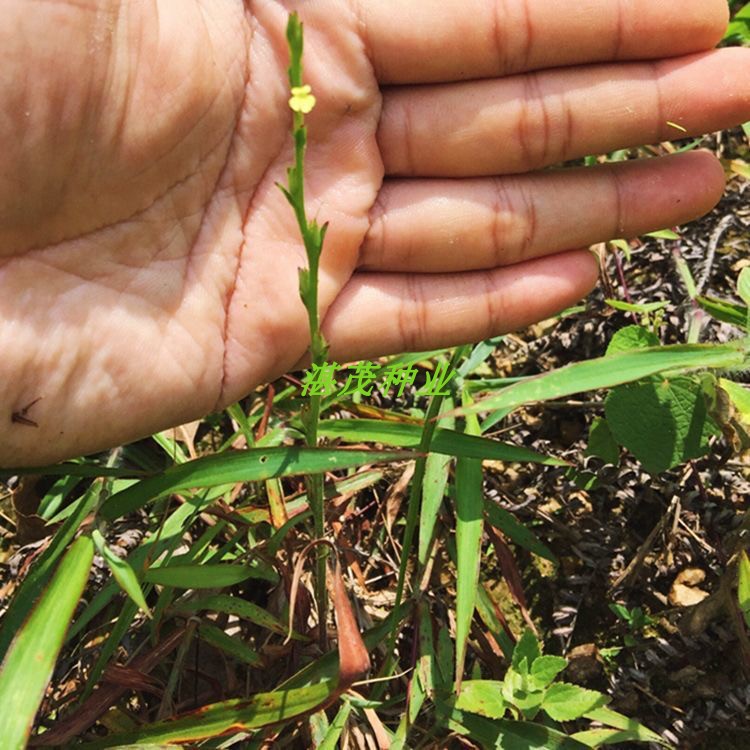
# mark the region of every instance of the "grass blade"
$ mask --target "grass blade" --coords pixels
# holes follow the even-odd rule
[[[738,341],[720,345],[686,344],[647,348],[608,356],[573,364],[523,381],[496,394],[456,411],[464,414],[514,408],[527,403],[560,398],[582,392],[611,387],[636,380],[668,370],[686,370],[702,368],[729,368],[739,366],[745,361],[746,341]]]
[[[171,467],[162,473],[139,482],[114,495],[103,506],[100,512],[102,518],[111,521],[138,509],[153,500],[166,494],[192,488],[205,488],[228,484],[265,480],[270,478],[301,474],[317,474],[338,469],[346,469],[379,462],[388,462],[414,458],[413,452],[393,451],[324,449],[292,447],[279,447],[241,451],[229,451],[204,457]]]
[[[189,589],[211,589],[228,587],[242,582],[250,578],[261,578],[267,580],[271,577],[276,583],[276,575],[270,576],[268,571],[263,568],[256,568],[248,565],[228,564],[220,564],[210,565],[206,564],[184,565],[175,564],[167,566],[150,568],[144,575],[145,582],[166,586]]]
[[[94,544],[89,537],[80,537],[70,548],[61,562],[52,580],[29,617],[12,642],[0,672],[0,735],[5,750],[15,750],[25,747],[36,714],[51,676],[69,624],[87,581],[93,557]]]
[[[325,702],[336,691],[336,680],[299,688],[257,694],[248,699],[236,699],[205,706],[180,718],[154,723],[134,732],[116,735],[81,746],[87,749],[128,746],[139,743],[186,743],[219,736],[228,732],[250,731],[305,715]]]
[[[438,428],[434,432],[429,448],[430,452],[446,455],[513,462],[529,462],[560,466],[568,465],[566,462],[540,454],[533,450],[479,436]],[[407,448],[418,448],[422,439],[423,425],[372,419],[340,420],[328,420],[320,425],[319,435],[331,438],[340,438],[354,442],[373,442]]]

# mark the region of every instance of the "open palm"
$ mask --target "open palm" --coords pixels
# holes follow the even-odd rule
[[[679,136],[672,122],[694,135],[750,119],[750,85],[746,50],[707,51],[719,40],[727,17],[725,0],[593,0],[576,4],[546,0],[468,0],[440,3],[423,0],[319,0],[315,2],[166,0],[149,3],[103,0],[45,3],[4,0],[0,26],[4,63],[0,76],[0,399],[5,415],[0,465],[43,463],[121,443],[222,407],[301,362],[308,344],[306,315],[297,295],[297,270],[305,261],[293,216],[278,187],[291,160],[284,32],[289,11],[298,9],[305,24],[305,71],[319,102],[311,116],[307,170],[308,212],[331,224],[321,263],[320,305],[332,357],[340,361],[477,340],[543,318],[584,295],[596,280],[596,264],[583,248],[594,242],[684,222],[708,210],[722,194],[723,172],[711,155],[700,153],[585,170],[540,170],[591,153]]]

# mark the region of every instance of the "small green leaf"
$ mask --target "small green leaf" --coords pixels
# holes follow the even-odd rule
[[[643,236],[659,239],[670,240],[680,240],[680,235],[669,229],[665,229],[647,233]]]
[[[620,457],[620,449],[612,434],[608,424],[606,420],[600,417],[596,417],[593,421],[589,433],[589,440],[586,454],[598,457],[606,463],[618,466]]]
[[[532,631],[528,628],[526,628],[517,643],[514,650],[512,660],[512,666],[520,671],[520,665],[523,659],[526,659],[528,665],[533,665],[536,660],[541,656],[541,651],[538,640]]]
[[[455,704],[458,709],[481,715],[491,719],[501,719],[508,709],[502,696],[502,682],[486,680],[471,680],[463,683]]]
[[[552,683],[556,676],[566,668],[567,664],[567,660],[563,657],[551,655],[543,655],[536,659],[532,665],[530,674],[533,686],[538,689],[543,689],[547,687]]]
[[[750,560],[746,551],[743,550],[739,561],[738,584],[738,598],[739,606],[749,629],[750,627]]]
[[[150,618],[152,614],[147,604],[136,573],[127,561],[112,551],[100,531],[96,528],[92,533],[92,538],[97,549],[107,564],[113,576],[122,589],[141,610]]]
[[[586,689],[576,685],[565,683],[555,683],[546,692],[541,708],[555,721],[571,721],[581,717],[589,712],[606,704],[607,697],[596,691]]]
[[[607,355],[609,355],[660,346],[660,342],[657,336],[652,332],[642,326],[636,325],[630,325],[622,328],[615,332],[607,348]]]
[[[750,305],[750,267],[744,267],[740,273],[737,282],[737,293],[746,305]]]

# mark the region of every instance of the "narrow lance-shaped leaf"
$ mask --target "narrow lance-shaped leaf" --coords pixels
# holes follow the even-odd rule
[[[738,576],[738,599],[739,605],[748,628],[750,628],[750,560],[746,551],[743,551],[740,557]]]
[[[103,506],[100,511],[101,518],[111,521],[137,509],[151,501],[165,494],[191,488],[204,488],[227,484],[265,480],[270,478],[300,474],[316,474],[381,462],[390,462],[414,457],[413,452],[395,451],[384,451],[344,450],[290,447],[279,447],[241,451],[228,451],[224,453],[211,455],[171,467],[160,474],[141,481],[114,495]]]
[[[94,547],[90,537],[81,537],[73,543],[61,562],[47,588],[11,644],[0,672],[0,736],[4,750],[19,750],[25,747],[36,714],[50,679],[68,627],[89,575]]]
[[[147,616],[151,618],[151,612],[146,602],[136,573],[127,561],[121,558],[109,547],[100,531],[96,528],[92,533],[92,538],[97,549],[104,559],[111,571],[113,576],[122,589]]]
[[[482,462],[472,458],[459,457],[456,464],[455,493],[456,515],[456,544],[457,566],[456,597],[456,690],[460,692],[469,634],[474,612],[481,555],[481,542],[483,527]],[[467,430],[478,432],[479,428],[475,417],[470,417],[467,423]]]
[[[743,340],[719,345],[675,345],[644,349],[599,358],[569,365],[545,374],[530,378],[507,388],[497,394],[460,409],[457,413],[474,413],[505,408],[515,408],[527,403],[560,398],[582,392],[611,387],[669,370],[679,371],[702,368],[729,368],[741,365],[745,360],[745,350],[747,345]]]

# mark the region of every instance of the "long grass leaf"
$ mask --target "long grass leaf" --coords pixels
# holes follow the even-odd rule
[[[303,474],[317,474],[339,469],[347,469],[369,464],[402,460],[415,457],[412,452],[363,450],[346,450],[288,447],[274,448],[227,452],[211,455],[171,467],[159,475],[145,479],[112,496],[102,507],[100,514],[104,519],[112,521],[143,506],[149,502],[166,494],[190,488],[204,488],[227,484],[260,481],[275,477]]]
[[[636,380],[668,370],[687,370],[705,368],[729,368],[741,365],[745,360],[745,341],[738,341],[720,345],[687,344],[656,347],[636,350],[572,364],[528,379],[507,388],[496,394],[459,409],[456,413],[475,413],[503,409],[515,408],[524,404],[560,398],[582,392],[611,387]]]
[[[481,554],[481,541],[483,525],[482,470],[481,461],[471,458],[459,457],[457,461],[455,483],[457,572],[456,591],[456,687],[460,690],[469,633],[474,612]]]
[[[207,564],[185,565],[174,564],[174,565],[150,568],[144,575],[144,580],[150,583],[166,586],[189,589],[210,589],[228,587],[239,583],[251,578],[260,578],[276,582],[277,576],[269,574],[270,569],[234,564]]]
[[[102,489],[101,484],[95,484],[88,489],[85,495],[78,500],[73,513],[67,518],[45,550],[32,566],[28,574],[16,591],[9,607],[3,617],[3,625],[0,631],[0,659],[3,658],[11,641],[22,625],[35,601],[50,578],[56,562],[60,558],[75,535],[84,519],[95,505]]]
[[[70,548],[62,560],[47,588],[11,644],[0,672],[0,737],[5,750],[19,750],[26,746],[36,713],[43,698],[70,622],[87,580],[93,558],[94,545],[90,537],[80,537]]]
[[[528,462],[560,466],[569,465],[565,461],[540,454],[533,450],[479,436],[462,433],[447,429],[438,428],[434,432],[429,448],[430,452],[457,457],[461,456],[489,460],[498,460],[510,462]],[[424,431],[421,425],[373,419],[364,419],[350,420],[328,420],[322,423],[319,429],[319,435],[331,438],[339,438],[353,442],[374,442],[382,444],[407,448],[418,448]]]
[[[180,718],[159,722],[145,726],[138,731],[114,735],[99,741],[82,745],[87,750],[120,746],[130,746],[135,743],[186,743],[219,736],[228,732],[248,731],[291,720],[304,715],[324,703],[336,691],[336,681],[332,680],[301,688],[257,694],[248,699],[236,699],[205,706]]]

